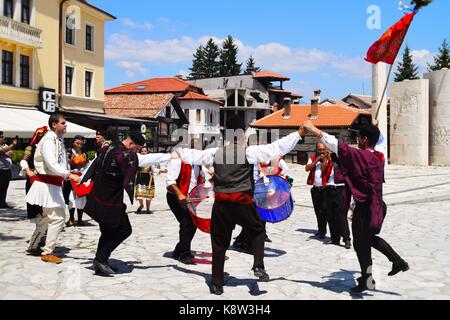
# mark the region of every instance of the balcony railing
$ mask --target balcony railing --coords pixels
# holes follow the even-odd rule
[[[20,43],[29,46],[37,48],[42,48],[42,42],[40,37],[42,30],[31,26],[27,24],[19,22],[4,16],[0,16],[0,38],[6,39],[11,41]]]

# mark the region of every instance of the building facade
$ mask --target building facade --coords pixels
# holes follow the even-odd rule
[[[104,24],[116,18],[84,0],[0,0],[0,45],[1,59],[0,80],[0,104],[8,106],[31,107],[42,106],[42,101],[58,106],[61,110],[84,111],[103,113],[104,97]]]

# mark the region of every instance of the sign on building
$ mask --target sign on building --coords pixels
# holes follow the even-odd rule
[[[43,88],[42,86],[39,90],[39,110],[45,113],[52,114],[57,112],[58,110],[56,102],[56,93],[55,89]]]

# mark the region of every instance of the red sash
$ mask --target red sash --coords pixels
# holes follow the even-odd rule
[[[78,184],[72,180],[71,179],[71,184],[73,189],[77,196],[78,197],[84,197],[88,195],[89,195],[93,188],[94,184],[94,183],[90,178],[87,182],[80,184]],[[81,176],[83,175],[80,173],[75,173],[76,175]]]
[[[215,201],[218,202],[229,202],[237,204],[250,204],[254,202],[251,192],[246,192],[226,193],[216,192],[215,195]]]
[[[37,174],[33,182],[36,181],[37,181],[48,184],[54,185],[60,187],[63,185],[64,179],[64,178],[57,176],[43,175]]]

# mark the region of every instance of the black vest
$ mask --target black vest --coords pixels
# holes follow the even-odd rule
[[[253,191],[254,187],[253,172],[253,165],[249,163],[246,157],[246,148],[235,144],[233,144],[224,148],[220,148],[215,154],[214,169],[214,186],[215,192],[229,193]]]

